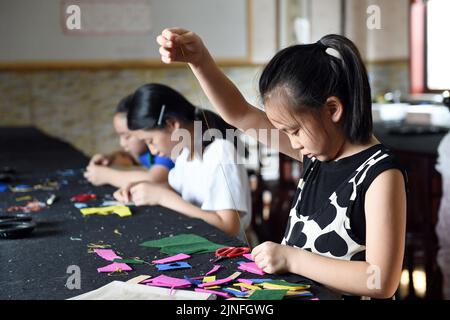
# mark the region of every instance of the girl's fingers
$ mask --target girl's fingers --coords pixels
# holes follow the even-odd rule
[[[188,30],[176,27],[172,27],[174,28],[167,28],[162,31],[161,35],[168,40],[173,40],[178,36],[183,35],[189,32]]]
[[[116,191],[115,191],[113,195],[116,200],[122,202],[122,200],[121,189],[120,189]]]
[[[160,55],[163,57],[170,57],[171,53],[171,52],[167,50],[163,47],[160,47],[159,50]]]
[[[156,39],[157,43],[161,46],[167,48],[172,48],[174,46],[173,41],[168,40],[164,37],[161,35],[159,35]]]
[[[261,245],[256,246],[251,252],[253,259],[256,259],[257,255],[261,252]]]
[[[165,64],[169,64],[173,61],[171,59],[163,56],[161,58],[162,62],[167,63]]]

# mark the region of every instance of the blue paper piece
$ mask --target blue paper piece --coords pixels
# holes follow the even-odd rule
[[[238,297],[243,297],[247,295],[249,293],[238,291],[239,290],[235,290],[228,288],[222,288],[221,290],[225,291],[234,295]]]
[[[4,183],[0,183],[0,192],[4,192],[8,190],[8,185]]]
[[[259,278],[254,279],[246,279],[253,282],[254,283],[262,283],[271,281],[274,279],[264,278]]]
[[[75,176],[76,174],[76,173],[74,169],[68,169],[64,170],[61,170],[57,171],[58,174],[62,176],[67,177]]]
[[[192,284],[197,286],[198,285],[202,283],[202,281],[195,279],[189,278],[188,276],[184,276],[184,280],[185,279],[191,283]]]
[[[33,187],[29,185],[21,184],[22,185],[18,185],[14,187],[17,190],[24,190],[33,189]]]
[[[192,268],[190,264],[186,262],[173,262],[175,263],[161,264],[156,265],[158,271],[164,271],[177,269],[181,269]]]
[[[85,203],[78,202],[74,203],[74,205],[77,209],[81,209],[87,207],[87,204]]]

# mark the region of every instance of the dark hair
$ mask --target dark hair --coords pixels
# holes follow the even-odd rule
[[[275,55],[264,69],[259,82],[259,90],[263,99],[275,89],[285,89],[294,105],[298,108],[307,108],[313,110],[319,110],[325,103],[328,97],[335,96],[340,99],[344,107],[343,129],[347,138],[352,142],[359,143],[364,143],[370,140],[373,128],[371,109],[371,92],[366,70],[358,50],[352,41],[343,36],[332,34],[322,37],[317,43],[304,45],[296,45],[283,49]]]
[[[130,94],[120,100],[116,108],[115,113],[123,113],[127,114],[129,110],[129,105],[131,100],[133,96],[134,95]]]
[[[193,123],[195,121],[202,121],[202,135],[209,129],[218,129],[225,139],[227,129],[231,129],[235,130],[237,129],[227,123],[215,113],[207,110],[196,107],[192,104],[181,94],[175,90],[163,84],[152,83],[143,85],[136,90],[132,96],[128,104],[127,122],[130,130],[138,130],[163,129],[166,125],[168,119],[176,120],[186,125]],[[214,141],[202,141],[203,147],[205,147]],[[238,142],[235,141],[235,147]]]

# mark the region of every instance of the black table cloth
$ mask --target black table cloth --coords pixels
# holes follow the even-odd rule
[[[58,200],[51,206],[38,212],[29,213],[38,226],[29,237],[21,239],[0,239],[0,299],[66,299],[98,288],[114,280],[125,281],[139,275],[149,275],[153,277],[163,274],[181,278],[185,275],[194,277],[203,275],[213,267],[214,253],[195,254],[187,261],[192,265],[192,269],[176,270],[160,272],[151,264],[132,265],[133,271],[111,275],[97,272],[97,268],[111,264],[94,253],[88,253],[88,245],[92,243],[106,243],[123,258],[137,257],[149,261],[167,256],[155,248],[140,247],[141,242],[178,234],[189,233],[200,235],[216,243],[228,246],[246,245],[237,239],[228,236],[221,231],[198,219],[191,219],[171,210],[157,206],[131,207],[132,216],[121,218],[117,215],[99,216],[83,216],[70,200],[72,196],[83,193],[95,193],[98,199],[87,203],[90,207],[109,199],[114,191],[112,187],[93,187],[83,177],[83,169],[88,161],[87,157],[66,143],[47,136],[33,128],[2,128],[0,130],[0,168],[7,166],[16,169],[15,181],[11,185],[23,184],[34,185],[50,180],[59,182],[59,190],[51,191],[40,190],[24,193],[15,193],[8,191],[0,194],[0,213],[5,215],[8,207],[20,204],[15,199],[28,194],[43,202],[53,193],[58,196]],[[222,268],[216,273],[217,279],[226,277],[237,271],[238,263],[245,258],[233,258],[221,262]],[[340,296],[313,282],[312,292],[321,299],[334,299]],[[71,265],[80,270],[80,289],[71,289],[65,286],[72,273]],[[267,277],[295,282],[310,282],[306,278],[290,274],[291,275],[267,275]],[[259,276],[243,272],[243,278],[258,278]],[[61,171],[64,169],[74,169],[71,171]]]

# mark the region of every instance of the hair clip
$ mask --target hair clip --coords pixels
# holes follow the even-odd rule
[[[329,47],[327,48],[326,48],[325,52],[329,55],[334,57],[340,60],[342,60],[342,56],[341,55],[336,49]]]
[[[157,124],[159,127],[162,123],[162,120],[164,115],[165,109],[165,107],[167,106],[163,105],[162,106],[159,117]]]

